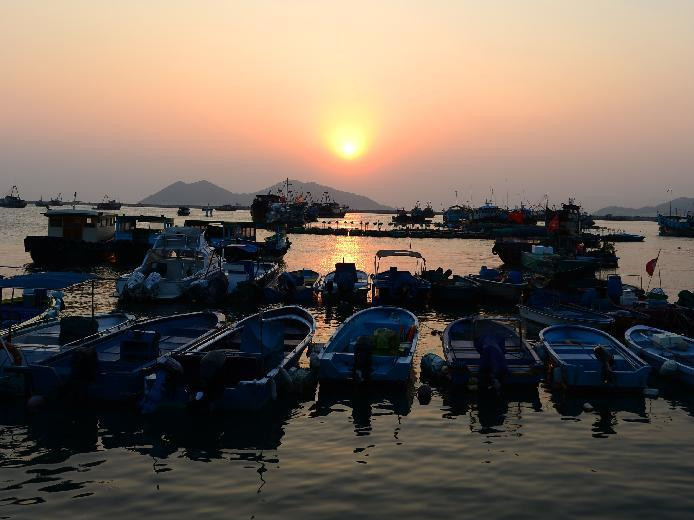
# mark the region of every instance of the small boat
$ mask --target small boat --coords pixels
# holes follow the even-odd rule
[[[192,404],[206,404],[215,409],[252,411],[260,409],[277,398],[288,372],[297,365],[302,354],[312,341],[316,326],[314,317],[301,307],[289,306],[265,311],[248,317],[197,343],[173,355],[174,368],[178,370],[175,378],[171,378],[172,363],[163,360],[146,380],[146,394],[141,404],[143,413],[150,413],[166,406]]]
[[[226,275],[228,281],[227,292],[230,295],[234,295],[252,287],[260,288],[264,286],[279,273],[279,264],[272,262],[265,262],[250,260],[241,260],[239,261],[227,262],[223,263],[223,269]]]
[[[365,271],[357,270],[354,263],[339,262],[335,264],[335,270],[327,274],[316,282],[315,286],[323,301],[343,301],[355,303],[365,303],[370,289],[368,275]]]
[[[67,209],[48,209],[44,214],[47,218],[48,223],[46,236],[27,236],[24,240],[25,251],[30,253],[32,260],[36,265],[49,266],[65,266],[69,267],[91,265],[109,261],[113,255],[112,240],[115,234],[115,214],[93,210]]]
[[[583,308],[577,305],[570,305],[558,303],[529,303],[518,305],[520,316],[525,319],[544,326],[564,324],[569,324],[582,325],[595,328],[605,329],[613,325],[615,321],[614,318],[609,315]]]
[[[5,373],[2,369],[9,364],[13,366],[25,366],[39,363],[63,350],[74,347],[87,339],[91,339],[96,335],[102,335],[110,333],[129,324],[133,319],[125,313],[110,313],[91,316],[70,316],[39,321],[13,331],[11,335],[7,334],[0,336],[4,351],[0,349],[0,394],[8,394],[20,396],[25,394],[23,377],[16,378],[16,373],[9,372]],[[6,356],[10,356],[9,362]]]
[[[661,375],[668,376],[680,381],[689,386],[694,386],[694,339],[655,328],[641,325],[637,325],[625,331],[625,338],[627,347],[632,349],[638,356],[660,371]]]
[[[503,273],[495,269],[489,269],[482,265],[479,275],[469,275],[469,278],[478,284],[481,296],[489,300],[515,303],[521,300],[523,291],[528,287],[527,282],[523,281],[521,273],[517,271],[511,271]]]
[[[4,197],[0,199],[0,207],[9,208],[13,208],[18,209],[23,208],[27,206],[27,201],[22,199],[19,194],[17,186],[13,185],[9,193]]]
[[[106,210],[117,211],[121,209],[122,203],[114,199],[108,199],[108,195],[106,194],[101,202],[97,203],[94,209],[99,210]]]
[[[302,269],[283,273],[279,275],[272,289],[266,293],[266,298],[273,300],[277,300],[290,303],[299,303],[308,304],[312,302],[315,296],[314,287],[320,276],[318,272],[308,269]]]
[[[605,332],[593,328],[577,325],[555,325],[542,330],[540,334],[541,344],[547,355],[548,365],[548,376],[552,384],[569,388],[624,390],[639,390],[645,388],[651,369],[649,365],[613,337]]]
[[[522,266],[529,271],[546,276],[559,277],[593,276],[600,265],[599,259],[587,256],[573,256],[553,253],[536,253],[532,252],[521,252]]]
[[[522,323],[518,318],[497,316],[493,317],[469,316],[455,321],[447,326],[443,335],[443,352],[453,384],[473,385],[476,379],[478,389],[487,389],[491,387],[525,385],[536,385],[543,378],[543,365],[536,352],[528,346],[523,336]]]
[[[441,303],[453,303],[465,305],[476,301],[479,291],[479,284],[471,279],[467,277],[456,275],[451,276],[452,272],[450,269],[445,271],[441,268],[434,270],[428,270],[423,274],[423,278],[429,281],[432,287],[432,300]]]
[[[241,208],[239,206],[231,204],[225,204],[223,205],[217,206],[215,209],[218,211],[235,211]]]
[[[185,206],[182,206],[178,208],[177,213],[178,216],[189,216],[191,212],[190,208]]]
[[[158,318],[136,322],[102,335],[97,335],[71,348],[65,349],[36,363],[7,369],[24,376],[24,384],[31,395],[38,395],[48,398],[70,397],[98,401],[127,401],[136,399],[143,393],[145,376],[154,367],[161,356],[185,350],[217,332],[225,319],[223,315],[207,311]]]
[[[44,201],[42,197],[34,203],[36,207],[43,207],[48,208],[51,206],[55,207],[58,206],[62,206],[63,203],[60,192],[57,197],[53,198],[48,201]]]
[[[413,357],[419,337],[419,324],[415,315],[402,308],[387,306],[369,308],[355,313],[337,329],[317,355],[319,380],[339,381],[404,383],[409,380],[412,372]]]
[[[128,300],[174,300],[185,295],[209,301],[218,299],[225,296],[228,282],[213,248],[207,243],[202,232],[198,228],[180,227],[169,227],[157,236],[154,246],[146,255],[141,265],[131,273],[121,276],[116,283],[116,290],[120,298]]]
[[[605,234],[602,237],[603,240],[609,242],[643,242],[646,236],[620,231],[622,232],[613,232]]]
[[[375,256],[374,265],[374,274],[372,278],[372,303],[377,304],[423,304],[427,302],[430,296],[431,288],[431,283],[422,277],[426,269],[426,260],[419,252],[408,250],[378,250]],[[404,257],[414,258],[416,263],[414,274],[409,271],[400,270],[396,267],[390,267],[387,271],[379,272],[381,258]]]

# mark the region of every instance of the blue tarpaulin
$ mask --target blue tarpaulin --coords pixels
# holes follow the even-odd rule
[[[41,288],[55,290],[63,289],[72,285],[95,279],[94,275],[84,273],[68,272],[42,272],[40,273],[32,273],[14,276],[6,278],[0,278],[0,288],[40,289]]]

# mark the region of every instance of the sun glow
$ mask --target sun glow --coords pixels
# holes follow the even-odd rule
[[[366,147],[366,140],[364,132],[353,128],[343,128],[333,131],[330,140],[330,146],[334,153],[343,159],[348,160],[356,159],[364,154]]]

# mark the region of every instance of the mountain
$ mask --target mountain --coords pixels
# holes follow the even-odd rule
[[[285,182],[280,182],[253,193],[234,193],[205,180],[189,183],[178,181],[141,200],[140,203],[146,205],[183,205],[192,206],[234,204],[249,206],[257,194],[263,194],[271,191],[276,192],[280,189],[284,190]],[[303,182],[295,180],[290,180],[290,189],[295,193],[311,193],[314,200],[320,199],[326,190],[338,203],[347,205],[353,210],[365,210],[369,211],[388,210],[393,209],[361,195],[339,190],[313,182]]]
[[[680,197],[671,201],[662,203],[656,206],[646,206],[638,208],[632,208],[616,206],[610,206],[600,209],[592,214],[596,216],[612,215],[619,216],[647,216],[652,217],[658,214],[664,214],[666,215],[670,213],[670,204],[672,207],[672,213],[685,214],[694,210],[694,198],[686,197]]]

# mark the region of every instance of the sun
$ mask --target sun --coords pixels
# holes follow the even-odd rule
[[[338,129],[333,132],[330,141],[330,147],[337,156],[345,160],[353,160],[359,158],[364,154],[366,147],[366,139],[365,134],[357,129],[352,128],[348,129]]]
[[[357,145],[354,141],[349,140],[342,143],[340,151],[341,156],[346,159],[351,159],[356,157],[359,153],[359,149]]]

